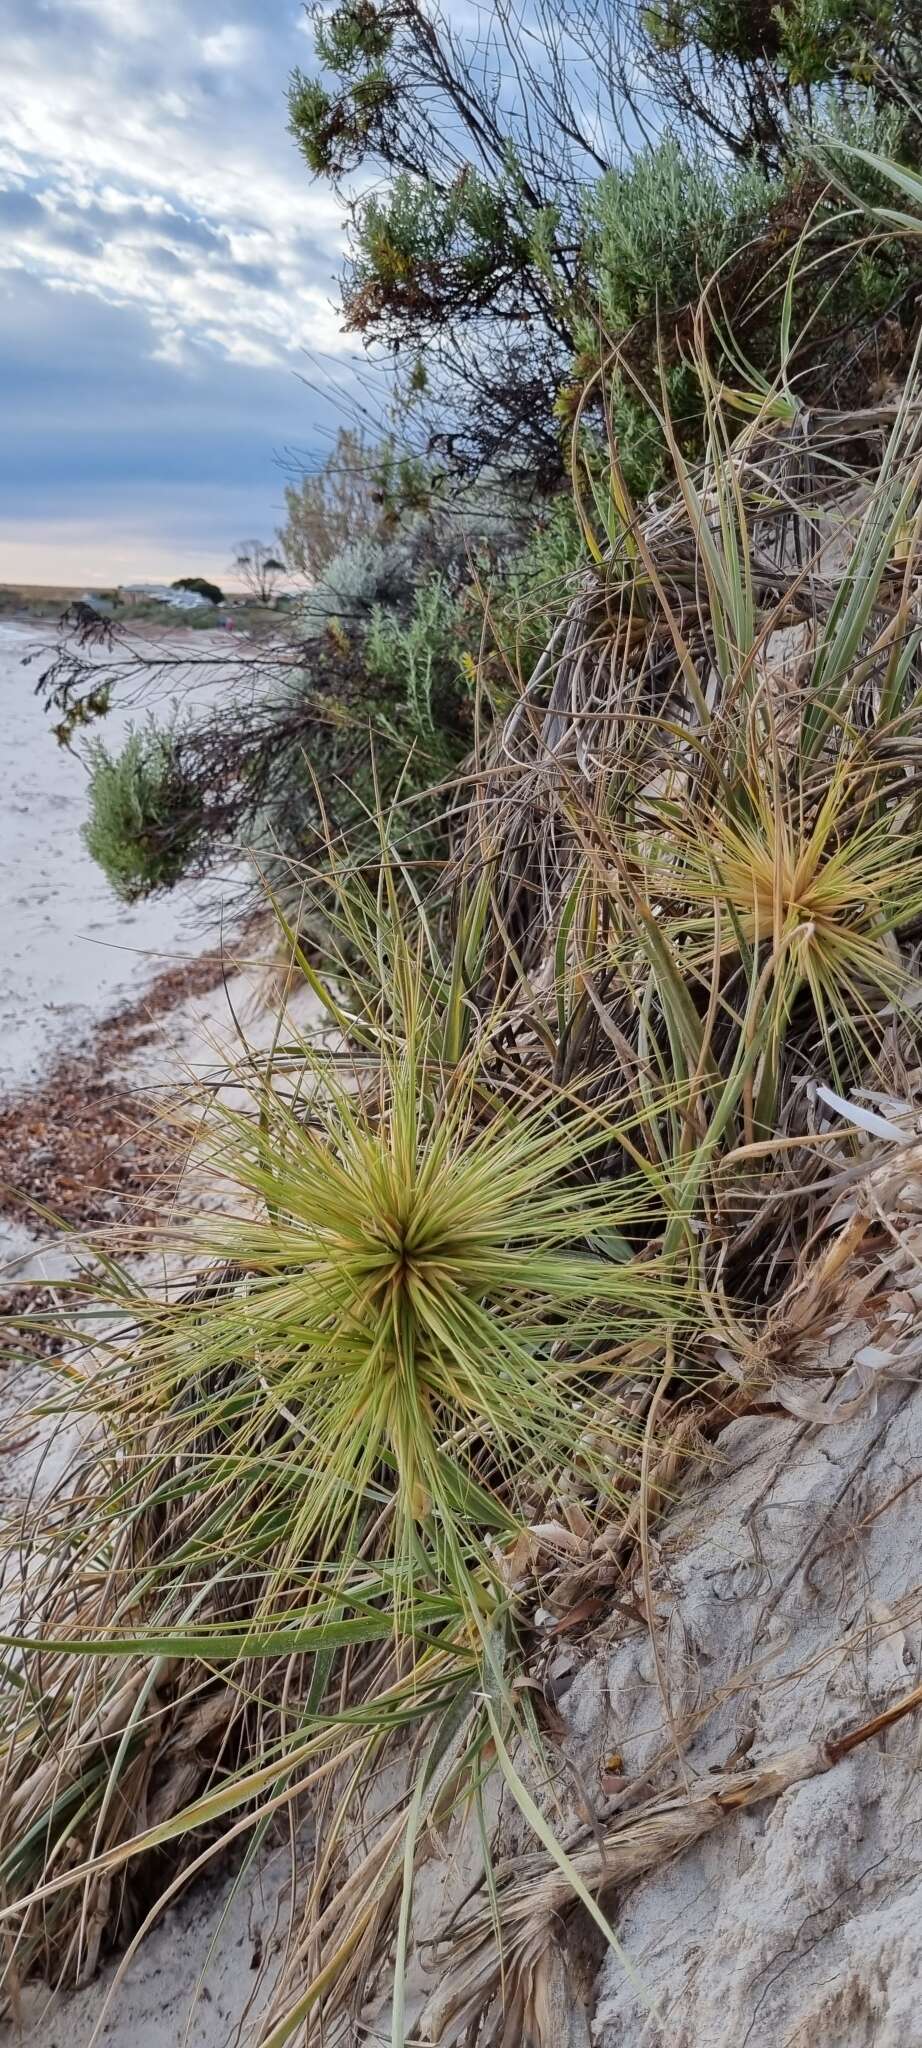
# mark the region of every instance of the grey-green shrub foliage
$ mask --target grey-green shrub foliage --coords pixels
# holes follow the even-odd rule
[[[344,834],[359,861],[377,839],[374,811],[379,800],[387,804],[398,787],[407,807],[402,815],[417,858],[435,849],[435,838],[425,805],[413,801],[446,778],[470,746],[472,735],[470,659],[478,650],[482,615],[473,580],[476,569],[503,576],[529,528],[528,511],[500,474],[492,471],[465,488],[442,493],[436,478],[426,505],[409,507],[389,534],[365,535],[335,553],[300,604],[298,628],[307,655],[301,676],[285,685],[287,701],[301,699],[310,710],[310,727],[297,772],[278,781],[253,824],[253,840],[264,872],[291,903],[285,865],[310,846],[319,822],[318,786],[335,832]]]
[[[371,678],[397,691],[405,707],[408,726],[415,736],[431,742],[440,731],[446,735],[458,727],[459,706],[470,694],[461,666],[459,639],[459,605],[442,576],[435,572],[415,592],[409,617],[404,623],[391,611],[378,604],[372,614],[365,643],[365,659]]]
[[[585,248],[603,331],[616,336],[656,309],[695,299],[701,286],[731,252],[740,249],[764,221],[770,202],[781,194],[782,182],[749,165],[720,168],[704,157],[684,151],[673,137],[639,155],[627,171],[608,170],[585,192]],[[581,322],[579,338],[592,348],[599,329]]]
[[[302,700],[311,715],[300,768],[270,792],[254,823],[253,838],[264,871],[290,902],[285,874],[286,860],[296,862],[317,832],[321,797],[334,831],[345,833],[357,858],[377,839],[374,812],[379,797],[386,805],[398,785],[406,799],[442,780],[470,744],[470,685],[461,659],[464,645],[460,595],[467,573],[466,537],[455,527],[448,533],[423,515],[409,520],[404,531],[388,540],[364,538],[338,552],[301,604],[299,626],[306,657],[302,671],[284,686],[287,702]],[[426,829],[408,815],[407,826],[419,853],[430,843]]]
[[[387,540],[365,536],[347,545],[330,560],[320,578],[314,583],[299,607],[299,629],[302,640],[317,641],[335,625],[347,633],[364,631],[376,609],[385,604],[393,610],[411,602],[416,572],[416,555],[411,541],[406,535]]]
[[[478,625],[469,612],[474,539],[497,563],[510,553],[522,523],[518,508],[496,478],[458,500],[410,508],[388,532],[362,535],[335,552],[298,606],[293,628],[304,655],[297,669],[287,663],[267,679],[250,715],[216,708],[180,730],[145,728],[115,757],[99,744],[93,754],[87,843],[114,886],[128,900],[178,881],[192,856],[206,859],[226,843],[251,847],[260,869],[291,902],[287,863],[317,857],[324,829],[348,839],[358,858],[375,837],[374,806],[389,802],[397,788],[409,799],[443,780],[471,743],[470,665],[463,662],[466,623],[477,645]],[[422,815],[407,822],[417,850],[433,844]]]
[[[181,828],[182,794],[170,728],[159,730],[151,723],[131,734],[118,755],[112,755],[100,739],[90,744],[89,818],[83,829],[85,843],[117,895],[128,903],[175,883],[184,873],[195,831],[191,821],[185,833]]]

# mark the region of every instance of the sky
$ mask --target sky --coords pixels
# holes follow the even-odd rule
[[[323,454],[341,417],[341,393],[360,373],[354,342],[340,334],[335,291],[343,244],[341,203],[313,182],[287,131],[286,85],[293,64],[311,65],[311,39],[299,0],[0,0],[3,88],[0,103],[0,582],[94,584],[196,573],[226,580],[237,542],[253,536],[270,540],[281,519],[288,462]]]

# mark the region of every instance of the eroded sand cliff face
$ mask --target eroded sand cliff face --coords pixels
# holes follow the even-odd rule
[[[905,1694],[922,1678],[922,1493],[922,1391],[912,1385],[888,1387],[873,1411],[842,1425],[800,1432],[794,1422],[733,1424],[720,1445],[724,1469],[664,1525],[655,1577],[675,1715],[680,1721],[722,1690],[727,1695],[686,1748],[686,1768],[697,1778],[741,1757],[750,1764],[855,1726]],[[661,2015],[652,2020],[615,1958],[605,1960],[594,1988],[589,2034],[595,2048],[669,2041],[673,2048],[770,2048],[893,2048],[922,2040],[918,1985],[922,1952],[922,1720],[911,1715],[828,1770],[725,1820],[697,1846],[640,1881],[620,1898],[617,1932]],[[587,1772],[600,1733],[618,1740],[630,1768],[641,1771],[663,1732],[650,1648],[639,1632],[605,1659],[595,1658],[573,1685],[566,1711]]]
[[[591,1868],[603,1852],[653,1866],[601,1895],[630,1967],[606,1950],[569,1908],[543,1911],[541,1858],[504,1795],[493,1840],[495,1877],[532,1917],[522,2039],[553,2048],[899,2048],[922,2041],[918,1982],[922,1965],[922,1332],[918,1148],[882,1157],[842,1212],[842,1243],[863,1211],[872,1218],[856,1255],[844,1260],[819,1321],[808,1319],[775,1362],[775,1402],[722,1431],[706,1464],[687,1472],[650,1545],[660,1674],[645,1623],[640,1569],[622,1590],[638,1618],[621,1613],[558,1658],[561,1734],[553,1794],[532,1787]],[[414,1990],[419,2039],[463,2041],[450,1965],[433,1970],[427,1944],[477,1873],[469,1829],[429,1860],[419,1884]],[[697,1840],[677,1848],[683,1813],[730,1786],[730,1797]],[[735,1788],[780,1762],[787,1785],[738,1810]],[[910,1710],[839,1758],[835,1741],[907,1701]],[[468,1985],[483,1967],[485,1948],[467,1964]],[[385,1995],[374,2038],[387,2039]],[[545,1857],[548,1901],[557,1880]]]
[[[713,1470],[660,1526],[653,1566],[654,1595],[672,1716],[693,1798],[797,1752],[796,1782],[742,1811],[725,1810],[696,1844],[670,1856],[668,1811],[651,1872],[602,1897],[632,1970],[586,1935],[577,1915],[547,1916],[531,2008],[535,2042],[544,2048],[895,2048],[922,2041],[918,1984],[922,1955],[922,1713],[912,1714],[825,1769],[821,1746],[902,1699],[922,1680],[922,1391],[910,1381],[870,1394],[866,1412],[825,1428],[755,1417],[729,1426]],[[565,1724],[556,1789],[574,1832],[592,1847],[572,1786],[592,1797],[603,1835],[640,1817],[630,1798],[646,1777],[681,1811],[686,1793],[665,1717],[649,1636],[640,1623],[579,1661],[558,1710]],[[476,1874],[473,1842],[463,1831],[448,1853],[429,1862],[419,1886],[419,1936],[434,1935]],[[418,2039],[462,2041],[449,2021],[454,1995],[444,1973],[427,1969],[422,1939],[412,1973]],[[494,1838],[498,1875],[506,1868],[541,1914],[527,1859],[534,1849],[504,1799]],[[615,1751],[621,1760],[624,1792],[605,1799],[606,1767]],[[388,2041],[386,1996],[372,2040]]]

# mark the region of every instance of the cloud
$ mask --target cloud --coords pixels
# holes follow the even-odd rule
[[[0,189],[0,223],[8,233],[7,252],[8,256],[31,245],[45,245],[50,253],[55,247],[74,250],[88,256],[97,253],[101,247],[100,239],[85,219],[58,213],[35,193],[22,188]]]
[[[32,229],[43,223],[46,217],[44,208],[35,194],[25,190],[12,188],[0,191],[0,221],[9,229]]]
[[[328,305],[328,280],[338,267],[342,244],[340,208],[331,195],[311,186],[285,130],[283,92],[290,61],[284,38],[276,39],[254,77],[232,75],[219,119],[198,74],[202,43],[242,53],[252,34],[246,22],[218,23],[213,37],[196,38],[173,13],[172,0],[160,0],[164,44],[145,57],[137,43],[92,38],[79,58],[66,49],[75,27],[55,15],[54,66],[36,28],[12,37],[5,52],[6,105],[0,135],[0,183],[10,191],[6,256],[38,274],[167,314],[189,339],[214,329],[214,297],[174,268],[172,290],[163,287],[170,266],[148,266],[138,257],[144,246],[195,247],[221,271],[232,270],[241,288],[221,309],[227,352],[235,361],[244,352],[289,360],[300,347],[341,347],[338,324]],[[103,25],[107,17],[87,3],[86,12]],[[24,18],[28,0],[7,0]],[[52,19],[49,9],[31,21]]]
[[[289,69],[305,55],[297,6],[266,9],[261,0],[0,0],[4,37],[4,91],[0,127],[0,417],[6,453],[11,436],[16,459],[0,500],[0,519],[28,500],[30,517],[41,518],[37,493],[47,492],[49,520],[55,521],[53,451],[57,444],[68,518],[79,517],[79,490],[98,507],[106,488],[162,493],[165,465],[175,491],[238,486],[255,492],[252,530],[259,530],[282,491],[272,468],[272,451],[283,439],[310,448],[327,439],[335,415],[324,370],[311,400],[295,379],[306,358],[331,359],[339,385],[353,375],[334,300],[343,239],[340,204],[324,188],[312,186],[286,129],[284,95]],[[32,367],[42,363],[45,400],[30,400]],[[158,495],[158,519],[167,516],[167,499]]]
[[[183,274],[188,265],[189,259],[188,255],[181,257],[176,250],[164,245],[156,245],[149,252],[147,261],[156,270],[166,272],[175,277]]]
[[[217,229],[205,220],[176,210],[164,204],[143,204],[126,199],[119,204],[117,200],[106,204],[95,202],[83,203],[71,202],[71,218],[91,226],[102,243],[142,239],[171,245],[181,244],[206,252],[227,249],[228,232]]]
[[[113,548],[120,546],[127,528],[152,535],[161,567],[176,563],[173,574],[181,574],[193,553],[228,562],[241,530],[272,534],[283,514],[285,447],[310,433],[311,417],[302,392],[287,370],[232,364],[198,349],[181,364],[157,358],[144,315],[19,278],[0,282],[0,316],[5,490],[0,509],[0,530],[12,541],[21,529],[34,549],[43,530],[52,549],[64,533],[71,548],[82,520],[94,538],[94,559],[108,508]],[[5,577],[14,574],[4,545]]]
[[[206,64],[221,69],[235,70],[253,61],[258,50],[258,39],[253,26],[238,21],[226,23],[221,27],[201,39],[201,51]]]

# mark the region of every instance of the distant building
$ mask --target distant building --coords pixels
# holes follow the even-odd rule
[[[179,611],[188,611],[206,606],[212,607],[212,601],[195,592],[151,583],[134,583],[120,587],[119,596],[124,602],[133,603],[142,602],[163,604]]]

